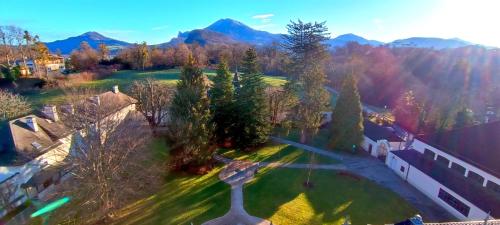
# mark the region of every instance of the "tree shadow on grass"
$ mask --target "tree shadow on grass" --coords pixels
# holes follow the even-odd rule
[[[346,216],[350,217],[352,224],[380,224],[397,222],[415,214],[416,210],[395,194],[367,180],[339,175],[334,171],[313,171],[311,177],[314,187],[310,189],[304,189],[303,183],[307,177],[307,170],[287,169],[268,169],[260,173],[253,182],[246,185],[244,190],[245,206],[249,213],[259,217],[274,220],[273,223],[280,224],[341,224]]]
[[[134,206],[134,211],[120,220],[117,224],[188,224],[192,222],[196,225],[206,221],[223,215],[229,210],[230,198],[230,187],[218,179],[217,175],[220,169],[216,169],[205,176],[189,176],[185,174],[170,174],[167,178],[167,182],[162,191],[151,197],[139,203]]]

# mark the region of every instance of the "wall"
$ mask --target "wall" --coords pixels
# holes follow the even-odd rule
[[[389,157],[387,161],[387,165],[392,169],[401,177],[420,191],[430,198],[439,205],[456,217],[462,220],[471,219],[480,220],[485,218],[488,214],[477,207],[454,192],[444,186],[416,168],[411,166],[405,161],[391,153],[389,153]],[[439,190],[440,188],[444,190],[470,207],[469,215],[466,217],[442,200],[438,196]],[[405,167],[404,173],[399,170],[401,166]]]

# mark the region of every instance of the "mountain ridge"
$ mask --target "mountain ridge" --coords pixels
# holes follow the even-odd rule
[[[244,23],[228,18],[218,20],[206,27],[178,33],[177,37],[172,38],[170,41],[154,45],[158,47],[171,47],[181,43],[191,44],[196,43],[201,45],[212,44],[244,43],[257,46],[262,46],[283,40],[283,34],[276,34],[265,31],[254,29]],[[331,49],[345,46],[348,42],[356,42],[362,45],[398,47],[430,48],[437,49],[458,48],[476,44],[457,38],[450,38],[450,39],[431,37],[412,37],[404,39],[400,39],[386,43],[380,41],[367,39],[358,35],[351,33],[347,33],[328,40],[325,43],[329,44]],[[89,31],[81,35],[51,42],[45,43],[51,52],[56,52],[59,48],[62,54],[70,54],[73,50],[77,49],[82,41],[87,41],[91,47],[97,48],[100,43],[106,44],[113,52],[132,45],[131,43],[107,37],[95,31]]]

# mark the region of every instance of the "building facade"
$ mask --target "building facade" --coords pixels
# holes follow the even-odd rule
[[[438,134],[429,135],[416,138],[411,145],[410,149],[390,152],[387,159],[386,164],[399,175],[453,215],[462,220],[480,220],[490,217],[500,219],[500,122],[469,127]]]

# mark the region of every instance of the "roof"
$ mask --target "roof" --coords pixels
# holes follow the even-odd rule
[[[60,121],[55,122],[42,116],[34,115],[30,115],[12,120],[8,122],[10,133],[14,146],[14,150],[9,150],[0,152],[0,165],[17,166],[22,165],[43,154],[49,150],[58,146],[61,144],[60,139],[65,137],[73,131],[67,127]],[[106,112],[109,115],[114,113],[136,102],[136,100],[125,94],[118,92],[109,91],[98,95],[101,103],[107,103],[104,105],[110,108],[105,108]],[[35,119],[39,128],[35,133],[27,124],[27,117],[31,117]],[[92,103],[91,106],[95,104],[88,98],[87,102]]]
[[[397,136],[391,129],[391,128],[381,126],[372,122],[368,120],[365,120],[363,126],[364,124],[364,135],[371,139],[375,141],[382,140],[384,139],[390,142],[403,142],[404,140]]]
[[[435,180],[461,196],[486,212],[491,212],[491,216],[496,217],[494,218],[500,217],[500,196],[492,191],[476,183],[472,182],[462,175],[451,169],[437,163],[431,159],[425,158],[423,154],[413,149],[405,150],[392,151],[392,153],[409,163],[412,166],[416,168]]]
[[[9,121],[9,127],[16,152],[21,154],[16,156],[17,159],[21,158],[25,160],[19,160],[13,161],[13,165],[22,164],[29,160],[37,157],[49,150],[61,144],[58,140],[68,135],[71,132],[60,122],[55,122],[45,118],[34,115],[30,115]],[[31,117],[36,120],[39,128],[35,133],[27,124],[27,117]]]
[[[500,121],[472,126],[445,132],[418,137],[416,138],[434,147],[458,158],[498,177],[500,177],[500,163],[498,163],[500,158]]]

